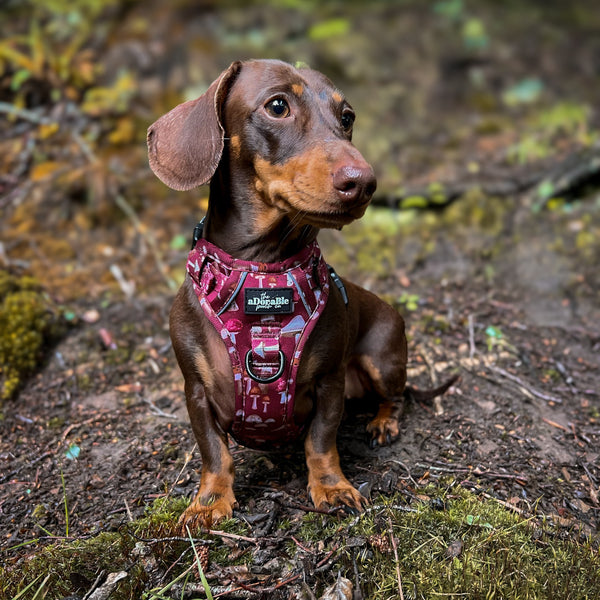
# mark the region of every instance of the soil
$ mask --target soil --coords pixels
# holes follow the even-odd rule
[[[600,202],[592,195],[568,204],[568,210],[534,210],[525,196],[498,199],[475,196],[458,201],[444,211],[384,217],[393,230],[380,228],[376,213],[343,233],[323,232],[322,247],[338,271],[395,303],[406,317],[410,342],[410,384],[428,388],[458,371],[461,381],[443,396],[440,407],[411,403],[404,414],[400,440],[387,448],[370,449],[364,430],[370,408],[353,401],[338,436],[343,468],[351,480],[365,492],[415,491],[429,481],[450,478],[494,496],[518,510],[549,515],[565,526],[597,534],[600,523],[600,394],[598,383],[600,344],[600,278],[597,267],[600,251],[596,238],[583,243],[580,232],[600,232]],[[118,527],[164,494],[192,496],[197,487],[200,465],[185,407],[182,380],[168,338],[168,314],[174,293],[158,275],[146,236],[122,220],[82,234],[65,233],[75,248],[73,262],[89,261],[89,276],[79,291],[50,289],[77,313],[78,321],[47,355],[47,361],[26,384],[16,399],[4,403],[0,452],[0,536],[3,548],[14,548],[35,538],[66,535],[65,500],[68,506],[68,534],[75,537]],[[291,502],[310,505],[301,449],[271,455],[233,446],[237,470],[236,489],[240,516],[251,516],[260,500],[277,490]],[[140,219],[154,236],[174,278],[182,278],[186,251],[168,245],[177,233],[189,233],[200,212],[196,196],[162,192],[161,209],[152,201],[135,206]],[[443,173],[453,173],[472,157],[483,138],[462,140],[448,156],[444,140],[429,139],[444,160]],[[412,182],[435,180],[441,170],[411,153],[401,161]],[[137,291],[129,298],[115,282],[97,278],[126,255],[126,278],[135,281]],[[430,103],[422,122],[435,115],[444,91],[442,77],[429,89]],[[545,67],[551,73],[568,76],[570,65],[567,55]],[[364,254],[373,245],[387,248],[385,258],[373,254],[369,270]],[[97,248],[101,241],[113,250],[88,256],[86,246]],[[453,93],[452,111],[463,104],[464,95]],[[456,92],[457,81],[447,77],[447,93]],[[428,137],[422,132],[406,142],[415,145]],[[22,547],[10,552],[11,560],[27,551]],[[582,39],[579,53],[591,51]],[[414,295],[415,307],[402,299]],[[527,49],[526,35],[517,40]]]

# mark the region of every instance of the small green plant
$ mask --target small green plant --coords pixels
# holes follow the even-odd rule
[[[419,299],[420,301],[420,296],[416,294],[410,294],[406,292],[399,297],[398,301],[401,305],[405,306],[408,311],[414,311],[418,309]]]
[[[542,110],[538,109],[529,120],[522,138],[508,149],[508,158],[515,163],[522,164],[545,158],[556,152],[556,139],[562,136],[566,136],[582,146],[589,146],[597,140],[598,132],[590,128],[590,121],[592,113],[588,105],[568,101],[560,102]],[[541,82],[536,88],[535,80],[525,80],[516,86],[507,97],[513,100],[507,100],[508,104],[534,103],[542,92]],[[553,190],[549,189],[549,182],[543,182],[543,188],[539,194],[544,197],[549,197]]]
[[[485,332],[486,336],[488,352],[491,352],[494,347],[498,345],[502,345],[505,341],[503,332],[497,327],[491,325],[486,328]]]
[[[114,0],[107,2],[91,0],[77,0],[73,2],[58,0],[47,2],[36,0],[26,0],[16,11],[17,20],[23,10],[27,10],[29,14],[29,28],[25,32],[17,30],[0,41],[0,74],[10,77],[10,88],[15,95],[13,102],[17,107],[23,107],[43,91],[55,102],[61,98],[78,99],[81,90],[90,86],[95,82],[99,72],[92,52],[88,47],[93,35],[98,17]]]
[[[193,538],[188,527],[186,525],[186,529],[193,550],[200,578],[208,600],[214,600],[208,582],[204,573],[199,555]]]
[[[61,467],[60,473],[61,479],[61,483],[63,494],[63,498],[65,517],[65,537],[69,538],[69,515],[68,502],[64,474]]]

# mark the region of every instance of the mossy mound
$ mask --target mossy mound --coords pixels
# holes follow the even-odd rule
[[[35,279],[25,276],[18,277],[0,269],[0,399],[7,399],[13,396],[25,380],[40,364],[43,359],[44,351],[52,341],[56,340],[64,330],[65,321],[60,312]]]
[[[74,592],[82,597],[101,573],[127,572],[110,597],[116,600],[135,598],[161,599],[202,598],[195,563],[199,561],[213,590],[241,591],[240,583],[272,590],[287,580],[289,587],[282,586],[281,594],[260,597],[298,598],[293,573],[302,573],[317,598],[339,573],[371,600],[386,600],[391,598],[424,599],[459,597],[475,600],[497,598],[508,600],[559,598],[588,599],[597,598],[600,561],[596,540],[583,535],[581,531],[569,531],[542,515],[523,516],[484,494],[474,494],[451,480],[446,487],[430,486],[418,490],[409,502],[401,492],[391,497],[377,497],[364,514],[344,519],[314,513],[294,520],[282,520],[274,536],[250,538],[239,536],[256,535],[248,524],[236,518],[221,524],[220,529],[238,533],[225,540],[208,532],[198,532],[193,544],[177,530],[177,519],[186,505],[185,499],[161,498],[148,507],[144,517],[121,526],[118,531],[104,532],[86,539],[61,540],[38,549],[27,557],[10,560],[0,571],[0,598],[60,599]],[[270,579],[264,580],[265,564],[269,564]],[[204,559],[194,557],[203,548]]]

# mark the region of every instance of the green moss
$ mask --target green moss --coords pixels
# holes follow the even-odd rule
[[[33,372],[43,357],[43,352],[47,345],[60,334],[63,324],[59,311],[53,304],[35,280],[30,277],[16,277],[5,271],[0,271],[0,399],[8,399],[14,395],[27,376]]]
[[[597,547],[577,531],[565,532],[542,517],[523,518],[492,499],[478,496],[450,482],[447,487],[433,486],[417,491],[418,498],[409,505],[401,494],[388,498],[378,497],[363,515],[341,519],[312,513],[303,518],[300,528],[288,521],[286,530],[293,529],[284,548],[275,545],[273,551],[278,557],[286,556],[292,563],[303,558],[301,547],[310,547],[324,557],[332,552],[337,562],[324,574],[315,573],[317,589],[322,591],[328,584],[328,573],[339,571],[354,582],[356,565],[364,598],[379,600],[398,597],[398,563],[404,598],[466,597],[473,599],[501,598],[505,600],[551,598],[595,598],[600,574],[600,558]],[[89,590],[98,573],[128,570],[128,575],[111,595],[112,600],[147,597],[149,592],[160,578],[161,587],[179,578],[192,563],[190,545],[177,529],[177,519],[187,504],[186,499],[167,498],[157,499],[143,517],[124,526],[118,532],[102,533],[91,539],[60,542],[40,549],[28,557],[0,568],[0,597],[13,598],[34,582],[21,598],[43,597],[52,600],[76,593],[82,595]],[[229,566],[253,559],[251,552],[233,553],[230,545],[217,536],[208,536],[211,565]],[[246,524],[236,519],[230,519],[219,525],[223,531],[240,535],[251,535]],[[395,555],[392,534],[396,545],[397,559]]]
[[[190,543],[178,528],[178,518],[189,502],[183,498],[164,497],[157,500],[147,508],[144,516],[125,525],[115,532],[104,532],[92,538],[59,542],[39,549],[28,557],[0,568],[0,598],[12,598],[57,600],[73,594],[83,595],[91,589],[93,583],[101,572],[114,573],[127,570],[128,576],[120,582],[110,596],[111,600],[127,600],[145,597],[152,598],[164,597],[159,595],[143,595],[155,586],[161,575],[168,573],[167,581],[175,581],[193,562]],[[243,556],[232,557],[231,546],[222,543],[219,537],[206,536],[211,549],[210,562],[228,566],[241,563]],[[219,529],[231,533],[248,534],[248,527],[237,519],[230,519],[219,525]],[[37,507],[37,511],[42,512],[46,507]],[[201,538],[203,533],[199,532],[194,535]],[[24,590],[33,582],[31,588]]]
[[[356,561],[360,576],[363,594],[372,600],[382,600],[398,596],[398,578],[391,536],[392,532],[396,543],[402,588],[406,598],[467,597],[471,599],[501,598],[505,600],[549,598],[595,598],[600,574],[600,557],[592,542],[573,535],[568,539],[544,519],[524,519],[493,500],[480,498],[457,486],[446,490],[433,488],[426,490],[428,498],[406,511],[395,506],[404,504],[401,497],[377,500],[375,506],[358,519],[349,519],[336,526],[316,515],[307,517],[299,540],[307,544],[320,539],[325,541],[327,550],[338,548],[338,568],[352,580]],[[452,553],[453,546],[459,548],[458,553]],[[353,544],[346,544],[349,538],[353,538]]]
[[[0,579],[2,586],[0,593],[6,598],[13,598],[32,581],[39,581],[39,585],[34,585],[23,598],[39,597],[50,598],[61,598],[73,592],[85,592],[93,583],[100,571],[104,569],[111,573],[129,567],[126,557],[132,550],[134,546],[132,537],[128,539],[119,533],[102,533],[92,539],[74,541],[67,543],[58,543],[47,547],[27,558],[21,560],[16,565],[8,566],[0,571]],[[131,585],[126,580],[120,588]],[[129,595],[114,596],[121,598],[132,597]],[[142,574],[136,573],[138,579]],[[136,591],[130,588],[128,592]]]
[[[125,526],[116,532],[103,532],[92,538],[56,543],[42,548],[33,554],[13,564],[8,564],[0,569],[0,598],[13,598],[23,591],[30,582],[37,582],[21,597],[27,599],[33,598],[60,599],[71,594],[84,594],[88,592],[99,573],[104,570],[109,573],[127,570],[129,576],[119,583],[110,599],[117,600],[140,598],[148,583],[150,575],[143,565],[170,566],[187,546],[187,542],[167,540],[163,542],[149,543],[142,548],[143,540],[163,538],[179,535],[176,529],[178,515],[184,510],[186,500],[164,498],[158,500],[148,508],[145,516]]]

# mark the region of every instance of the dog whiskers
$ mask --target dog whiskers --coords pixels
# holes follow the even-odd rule
[[[296,213],[289,222],[280,238],[280,243],[283,243],[297,228],[299,226],[303,216],[307,213],[303,210]]]

